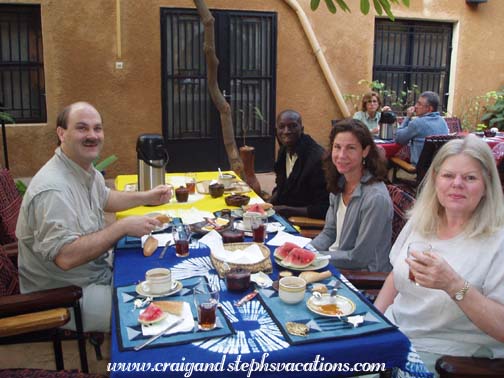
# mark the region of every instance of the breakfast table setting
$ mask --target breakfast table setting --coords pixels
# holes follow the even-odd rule
[[[302,237],[287,221],[278,215],[242,182],[234,187],[229,185],[222,194],[214,198],[208,190],[209,185],[222,184],[219,172],[196,172],[196,191],[183,202],[174,201],[162,206],[136,208],[117,217],[140,214],[163,218],[163,227],[142,238],[125,237],[117,243],[114,253],[112,336],[110,373],[112,377],[170,376],[201,377],[216,372],[226,377],[277,377],[285,373],[297,377],[326,377],[363,375],[374,363],[383,369],[422,370],[421,366],[411,369],[412,353],[409,340],[372,305],[326,258],[309,246],[310,239]],[[116,178],[116,188],[130,191],[136,177],[129,175]],[[232,188],[239,188],[239,195],[249,197],[247,204],[226,202],[226,197],[237,195]],[[181,239],[188,245],[183,253],[179,253],[178,244]],[[167,183],[173,177],[179,180],[184,174],[166,175]]]

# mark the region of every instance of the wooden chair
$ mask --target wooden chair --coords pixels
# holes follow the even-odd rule
[[[389,160],[393,170],[392,182],[395,183],[402,181],[415,188],[417,187],[423,179],[432,162],[434,157],[442,146],[450,140],[463,138],[463,136],[455,135],[432,135],[425,138],[424,146],[416,166],[398,156],[391,157]],[[397,178],[397,171],[400,169],[410,174],[415,176],[414,180],[406,180]]]
[[[88,372],[88,368],[79,299],[83,296],[81,288],[74,286],[40,291],[27,294],[19,294],[18,276],[16,267],[0,245],[0,344],[9,344],[46,341],[52,341],[55,356],[56,370],[64,370],[64,365],[61,345],[62,335],[59,327],[67,323],[69,319],[68,308],[73,307],[77,331],[76,335],[78,343],[82,371]],[[22,326],[22,321],[30,320],[30,327]]]
[[[300,228],[300,234],[305,237],[312,238],[316,237],[322,230],[325,224],[324,220],[307,217],[297,216],[293,216],[288,218],[288,220],[291,224]]]
[[[22,201],[22,197],[18,191],[14,181],[8,169],[0,169],[0,244],[3,246],[4,254],[5,252],[17,267],[17,239],[15,235],[16,224]],[[104,334],[97,332],[90,332],[85,335],[94,347],[96,356],[98,360],[102,360],[101,345],[104,340]],[[78,338],[75,332],[68,330],[64,330],[60,336],[63,339],[74,339]],[[17,278],[17,269],[16,276]]]

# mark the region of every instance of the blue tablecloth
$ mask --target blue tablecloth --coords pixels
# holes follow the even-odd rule
[[[231,323],[236,333],[228,337],[198,341],[194,343],[140,351],[120,352],[117,334],[112,338],[111,359],[111,369],[129,367],[131,371],[111,372],[111,377],[207,377],[213,373],[207,369],[215,369],[221,377],[277,377],[287,375],[294,377],[332,377],[358,374],[349,370],[357,363],[386,363],[387,367],[405,366],[410,345],[409,341],[400,331],[393,329],[374,334],[300,345],[289,345],[267,311],[256,298],[240,307],[233,306],[233,302],[242,298],[244,294],[236,294],[226,291],[225,284],[217,275],[210,262],[209,251],[204,245],[197,249],[191,249],[189,258],[176,258],[172,246],[163,260],[158,259],[158,252],[149,258],[144,257],[140,248],[120,249],[115,250],[114,283],[116,287],[138,283],[143,279],[146,270],[156,267],[170,267],[175,279],[179,280],[196,275],[204,276],[210,281],[221,285],[221,302],[226,316]],[[274,263],[273,280],[278,277],[278,266]],[[141,369],[143,373],[132,368],[145,363]],[[115,330],[117,320],[114,315],[112,329]],[[339,372],[337,367],[347,369],[347,373]],[[329,266],[335,275],[339,276],[337,270]],[[138,365],[120,365],[118,364],[138,363]],[[165,369],[158,372],[151,369]]]

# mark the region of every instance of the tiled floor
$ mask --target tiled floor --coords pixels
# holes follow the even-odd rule
[[[35,368],[53,370],[55,369],[54,356],[52,347],[52,343],[48,342],[36,343],[9,345],[0,345],[0,369],[5,368]],[[103,361],[97,361],[94,350],[91,344],[87,341],[87,353],[90,372],[97,373],[106,373],[106,368],[110,358],[110,335],[107,335],[104,343],[101,348],[103,357]],[[63,351],[65,366],[66,369],[80,369],[80,363],[77,346],[77,341],[63,341]],[[275,177],[273,173],[263,173],[257,174],[262,190],[271,193],[274,186]],[[107,215],[107,221],[113,221],[113,217]]]

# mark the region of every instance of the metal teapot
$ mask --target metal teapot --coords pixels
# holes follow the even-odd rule
[[[387,111],[382,113],[379,122],[380,126],[379,135],[380,139],[388,140],[389,139],[393,139],[394,137],[396,125],[396,120],[397,118],[394,112]]]
[[[143,134],[138,137],[136,148],[138,164],[138,190],[140,191],[149,190],[159,185],[165,184],[165,168],[169,159],[167,151],[164,145],[163,138],[161,135],[155,134]]]

